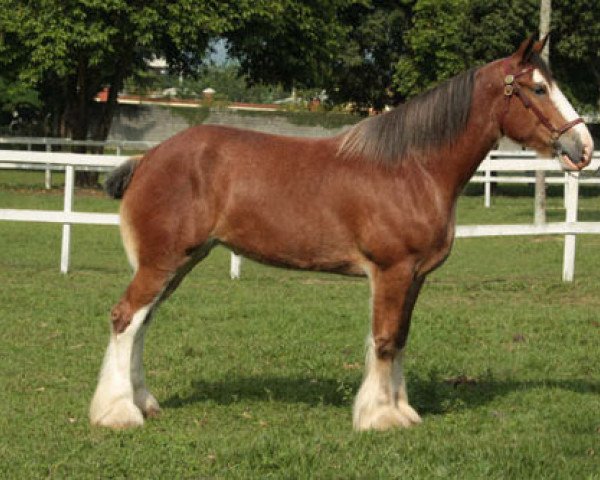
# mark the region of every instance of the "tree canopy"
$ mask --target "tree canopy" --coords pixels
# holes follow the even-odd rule
[[[554,0],[553,5],[551,44],[550,42],[552,68],[556,76],[561,82],[562,89],[576,102],[578,107],[600,109],[600,2],[591,2],[580,0]]]
[[[435,0],[418,0],[414,5],[411,29],[405,32],[408,48],[397,64],[394,80],[394,85],[403,96],[412,96],[443,80],[471,67],[482,64],[512,53],[515,46],[537,29],[539,14],[538,0],[450,0],[442,2]]]
[[[20,102],[40,106],[51,121],[48,133],[79,138],[106,138],[118,93],[126,79],[144,66],[144,58],[165,57],[174,74],[198,73],[211,39],[226,38],[231,57],[238,59],[241,73],[252,83],[326,89],[334,102],[353,102],[358,108],[398,103],[463,70],[510,53],[527,34],[537,31],[539,19],[539,1],[535,0],[245,0],[229,1],[159,0],[0,0],[0,108],[10,109]],[[568,95],[580,105],[597,106],[600,95],[600,3],[580,0],[554,0],[552,21],[551,64]],[[109,87],[108,102],[101,106],[92,104],[94,96],[103,87]],[[94,109],[96,121],[91,122],[90,110]]]
[[[406,50],[397,63],[394,78],[394,87],[402,96],[410,97],[467,68],[488,62],[512,53],[517,45],[528,35],[538,31],[540,2],[535,0],[449,0],[442,2],[435,0],[417,0],[413,7],[411,28],[404,32]],[[580,0],[554,0],[551,26],[550,49],[551,66],[564,91],[580,108],[597,109],[600,101],[600,3]]]
[[[368,4],[356,4],[344,10],[340,20],[350,27],[339,55],[334,61],[332,73],[325,85],[334,103],[351,101],[361,108],[371,107],[381,109],[388,104],[395,104],[402,98],[397,90],[391,87],[396,64],[407,49],[405,33],[410,27],[414,1],[374,0]]]
[[[126,77],[142,64],[143,59],[153,54],[165,56],[173,67],[182,70],[191,69],[201,55],[190,55],[189,52],[204,52],[210,38],[235,23],[246,1],[238,2],[237,9],[224,2],[207,2],[207,8],[198,8],[198,3],[191,0],[181,0],[169,2],[151,0],[142,2],[121,0],[41,0],[34,2],[15,0],[0,0],[0,29],[3,33],[0,49],[1,70],[19,72],[9,80],[36,87],[45,106],[54,115],[54,133],[70,134],[75,139],[86,138],[90,133],[97,138],[105,137],[113,111],[116,95]],[[90,132],[90,109],[92,99],[103,86],[109,86],[109,100],[94,131]],[[249,9],[255,9],[257,2]]]

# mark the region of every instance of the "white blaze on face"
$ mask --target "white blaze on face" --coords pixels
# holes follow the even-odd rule
[[[565,124],[579,118],[579,116],[570,103],[559,88],[555,81],[550,85],[542,74],[537,68],[533,72],[533,78],[534,82],[544,84],[549,94],[551,100],[557,109],[561,114],[565,120]],[[588,158],[592,155],[594,146],[592,137],[588,129],[584,123],[580,123],[571,128],[573,131],[577,133],[586,151]],[[555,125],[556,128],[560,128],[563,125]]]

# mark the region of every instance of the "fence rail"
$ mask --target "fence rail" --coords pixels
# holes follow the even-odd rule
[[[122,155],[124,150],[131,151],[148,150],[160,142],[112,140],[99,141],[91,140],[74,140],[65,138],[47,137],[0,137],[0,146],[4,145],[25,146],[27,151],[32,151],[34,146],[43,146],[46,152],[51,152],[55,149],[68,147],[73,148],[79,147],[103,149],[106,148],[114,148],[117,155]],[[52,172],[57,171],[65,171],[65,166],[58,164],[42,164],[19,162],[0,162],[0,169],[44,170],[45,174],[45,189],[51,189],[52,185]],[[83,171],[104,171],[109,170],[113,167],[80,165],[78,170]]]
[[[44,146],[47,151],[53,147],[85,147],[108,148],[114,148],[119,155],[123,149],[132,150],[145,150],[151,148],[160,142],[148,141],[109,140],[100,141],[90,140],[74,140],[66,138],[48,137],[0,137],[0,145],[24,145],[29,152],[33,146]]]
[[[60,271],[66,274],[69,269],[71,224],[119,225],[119,218],[118,214],[80,212],[73,211],[74,178],[75,170],[85,169],[102,171],[113,168],[123,161],[123,156],[8,150],[0,150],[0,166],[29,166],[35,168],[51,168],[64,169],[65,175],[63,211],[7,209],[0,209],[0,220],[13,221],[58,223],[63,225]],[[574,275],[576,234],[600,234],[600,222],[578,222],[577,217],[579,184],[582,180],[579,173],[563,173],[561,178],[556,177],[556,183],[565,183],[565,201],[566,215],[565,222],[557,222],[540,225],[527,224],[507,225],[465,225],[457,226],[456,234],[458,238],[519,235],[565,235],[563,266],[563,281],[573,281]],[[511,177],[491,177],[491,172],[526,172],[540,170],[551,172],[562,172],[559,162],[554,160],[538,159],[530,152],[502,152],[492,151],[478,169],[475,181],[481,181],[482,177],[489,180],[489,184],[500,181],[510,181]],[[232,278],[240,277],[241,257],[232,254],[230,273]],[[589,171],[595,171],[600,165],[600,154],[596,151]],[[523,175],[514,178],[521,182]]]

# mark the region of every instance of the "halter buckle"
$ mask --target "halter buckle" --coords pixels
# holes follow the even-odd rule
[[[514,91],[514,86],[511,84],[506,84],[504,90],[504,95],[509,97],[513,95]]]
[[[509,75],[506,75],[504,81],[505,85],[511,85],[513,84],[515,79],[514,75],[510,74],[507,74]]]

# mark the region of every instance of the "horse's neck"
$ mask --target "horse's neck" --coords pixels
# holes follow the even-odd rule
[[[498,99],[489,97],[489,93],[484,92],[481,87],[476,87],[473,93],[473,104],[469,120],[464,131],[451,146],[445,148],[437,163],[431,166],[431,173],[436,179],[441,189],[444,190],[449,200],[455,201],[488,153],[494,146],[500,138],[500,130],[495,113],[498,107]]]

